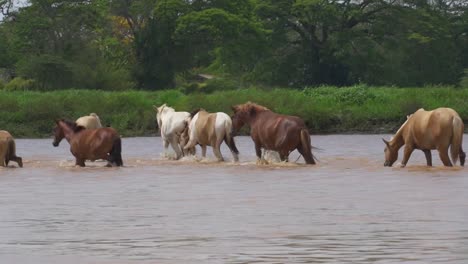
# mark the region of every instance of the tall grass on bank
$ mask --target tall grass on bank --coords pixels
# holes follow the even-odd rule
[[[305,120],[312,133],[394,132],[405,119],[407,115],[422,107],[426,109],[432,109],[443,106],[455,108],[464,120],[468,122],[468,89],[457,89],[448,87],[405,88],[356,86],[344,88],[329,87],[307,88],[302,90],[278,89],[267,90],[254,88],[216,92],[209,94],[192,94],[186,95],[176,90],[171,90],[152,92],[138,91],[108,92],[93,90],[67,90],[51,92],[8,91],[0,91],[0,129],[10,131],[15,137],[49,137],[56,118],[76,119],[80,116],[95,112],[101,117],[102,123],[116,128],[124,136],[154,135],[156,131],[155,115],[152,105],[159,105],[166,103],[180,111],[190,111],[200,107],[210,111],[220,111],[232,114],[230,106],[250,101],[265,105],[275,112],[300,116]]]

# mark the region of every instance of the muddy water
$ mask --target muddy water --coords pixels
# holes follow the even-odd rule
[[[125,168],[102,168],[103,162],[88,163],[88,168],[75,168],[66,141],[58,148],[53,148],[50,140],[17,140],[18,152],[25,159],[25,169],[0,169],[0,263],[468,263],[468,170],[460,168],[444,169],[434,152],[434,168],[426,168],[423,153],[414,152],[406,169],[383,167],[383,144],[378,135],[336,135],[332,136],[312,136],[312,143],[324,150],[315,152],[319,159],[319,165],[312,167],[294,164],[276,164],[256,167],[253,146],[249,137],[236,137],[241,156],[241,163],[217,163],[210,160],[196,161],[190,158],[179,161],[171,161],[161,157],[162,150],[159,138],[126,138],[123,142]],[[223,150],[226,159],[232,159],[228,150]],[[299,154],[293,153],[290,160],[295,161]]]

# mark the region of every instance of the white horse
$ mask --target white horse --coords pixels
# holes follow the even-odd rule
[[[80,126],[82,126],[88,129],[93,129],[102,128],[102,124],[101,124],[99,116],[96,115],[98,114],[92,113],[90,115],[81,117],[76,120],[76,124]]]
[[[160,128],[161,136],[164,146],[165,153],[167,153],[168,147],[170,143],[176,154],[176,159],[180,159],[184,154],[194,154],[194,147],[185,151],[184,149],[185,143],[181,135],[187,127],[188,122],[187,119],[190,118],[190,113],[186,112],[177,112],[172,108],[164,104],[159,107],[153,105],[153,107],[156,112],[156,117],[159,128]]]
[[[206,146],[212,146],[214,154],[219,161],[225,161],[221,153],[220,148],[223,139],[231,151],[235,162],[237,162],[239,153],[236,147],[232,133],[232,119],[226,114],[221,112],[213,113],[208,113],[203,109],[199,109],[191,114],[192,117],[189,124],[188,135],[189,133],[189,141],[185,147],[187,149],[194,147],[197,144],[201,145],[202,151],[202,156],[206,158]]]

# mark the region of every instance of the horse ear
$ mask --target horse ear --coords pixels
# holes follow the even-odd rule
[[[389,142],[383,138],[382,137],[383,142],[388,146],[389,146]]]
[[[158,107],[154,105],[153,106],[154,111],[158,112]]]
[[[232,110],[235,114],[237,112],[238,108],[238,107],[234,105],[232,106],[231,107]]]
[[[55,119],[55,123],[58,125],[60,120],[61,119]]]

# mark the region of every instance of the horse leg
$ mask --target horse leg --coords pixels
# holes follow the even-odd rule
[[[406,145],[405,146],[404,153],[401,168],[405,167],[414,149],[412,145],[408,144]]]
[[[461,147],[460,148],[460,152],[459,156],[460,160],[460,165],[463,166],[464,166],[465,161],[466,157],[465,151],[464,153]]]
[[[76,158],[76,161],[75,166],[85,167],[85,160],[80,158]]]
[[[440,147],[438,148],[439,154],[439,156],[441,160],[444,165],[449,167],[453,166],[450,160],[448,153],[448,147]]]
[[[224,161],[224,159],[221,153],[220,148],[222,140],[221,141],[217,141],[213,147],[213,152],[216,157],[219,163],[220,162]]]
[[[17,156],[15,156],[10,159],[14,161],[18,164],[18,166],[22,168],[23,166],[22,158]]]
[[[205,158],[206,158],[206,149],[207,149],[206,145],[201,145],[202,153],[202,157]]]
[[[431,150],[427,149],[422,151],[424,152],[426,158],[427,164],[427,166],[432,166],[432,159]]]
[[[228,146],[233,156],[235,162],[237,162],[239,161],[239,157],[238,156],[239,152],[235,144],[234,138],[230,135],[226,135],[224,139],[225,142]]]
[[[278,153],[280,154],[280,160],[283,162],[289,162],[289,152],[282,152]]]
[[[267,163],[262,154],[262,149],[260,144],[257,144],[255,141],[255,148],[257,159],[256,164],[258,165],[262,165]]]
[[[168,148],[170,142],[165,138],[163,139],[164,145],[164,154],[165,158],[167,156]]]
[[[176,154],[176,160],[180,159],[182,156],[183,155],[179,145],[179,139],[175,136],[174,135],[171,139],[170,143]]]

